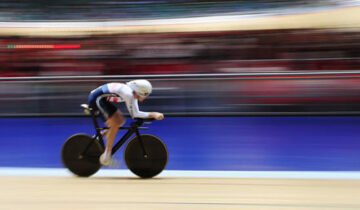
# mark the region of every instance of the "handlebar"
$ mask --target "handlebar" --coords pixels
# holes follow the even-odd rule
[[[142,118],[134,118],[135,122],[134,120],[131,124],[131,127],[139,127],[143,124],[151,124],[151,120],[152,121],[156,120],[152,118],[144,118],[146,119]]]
[[[148,122],[156,120],[153,118],[133,118],[137,121]]]
[[[134,120],[135,121],[131,122],[131,126],[125,126],[118,128],[121,129],[128,129],[137,128],[142,129],[146,129],[148,128],[142,127],[141,126],[141,125],[146,124],[151,124],[151,120],[152,121],[156,120],[153,118],[134,118]],[[109,128],[107,127],[99,127],[99,126],[96,119],[96,113],[94,113],[92,108],[90,108],[88,104],[81,104],[81,107],[84,108],[84,112],[87,114],[89,114],[92,116],[93,122],[97,130],[104,130]]]

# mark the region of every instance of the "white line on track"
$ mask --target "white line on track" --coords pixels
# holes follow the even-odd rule
[[[158,177],[193,177],[226,178],[259,178],[304,179],[360,179],[360,171],[202,171],[180,170],[164,170]],[[6,167],[0,167],[0,176],[58,176],[62,177],[71,176],[73,175],[66,169],[62,168],[28,168]],[[136,177],[129,170],[121,169],[101,169],[93,176],[98,177],[107,177],[124,176],[128,177],[131,176]]]

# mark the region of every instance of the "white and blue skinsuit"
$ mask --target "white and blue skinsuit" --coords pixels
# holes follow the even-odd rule
[[[121,83],[109,83],[101,86],[93,90],[90,94],[88,98],[88,103],[90,107],[95,111],[100,111],[102,118],[105,120],[112,116],[118,109],[117,107],[112,104],[113,101],[118,103],[125,102],[128,110],[132,118],[149,118],[149,112],[144,112],[140,111],[138,105],[138,101],[133,95],[133,91],[130,87],[125,84]]]

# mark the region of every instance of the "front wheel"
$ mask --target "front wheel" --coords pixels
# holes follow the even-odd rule
[[[155,176],[159,174],[165,167],[167,163],[168,157],[168,152],[165,144],[157,137],[153,135],[149,134],[140,134],[147,155],[144,155],[141,145],[140,140],[137,135],[131,139],[126,146],[124,154],[124,158],[127,166],[133,173],[142,178],[150,178]]]
[[[63,164],[73,173],[79,176],[83,177],[87,177],[92,175],[100,169],[101,165],[99,162],[99,158],[103,151],[103,150],[99,142],[89,135],[79,133],[81,134],[76,134],[68,138],[64,144],[63,144],[61,153]]]

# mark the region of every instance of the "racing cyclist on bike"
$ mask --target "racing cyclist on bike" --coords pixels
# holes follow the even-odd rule
[[[161,120],[165,117],[162,113],[156,112],[143,112],[138,109],[138,101],[142,102],[149,96],[152,91],[152,86],[150,82],[146,80],[133,80],[125,84],[121,83],[107,83],[93,90],[89,95],[88,102],[90,107],[96,112],[100,112],[100,115],[106,123],[109,128],[104,134],[107,140],[104,153],[100,156],[99,160],[102,165],[109,165],[113,162],[112,155],[112,146],[119,128],[124,125],[125,119],[122,113],[112,102],[125,102],[128,110],[132,118],[153,118],[157,120]]]

